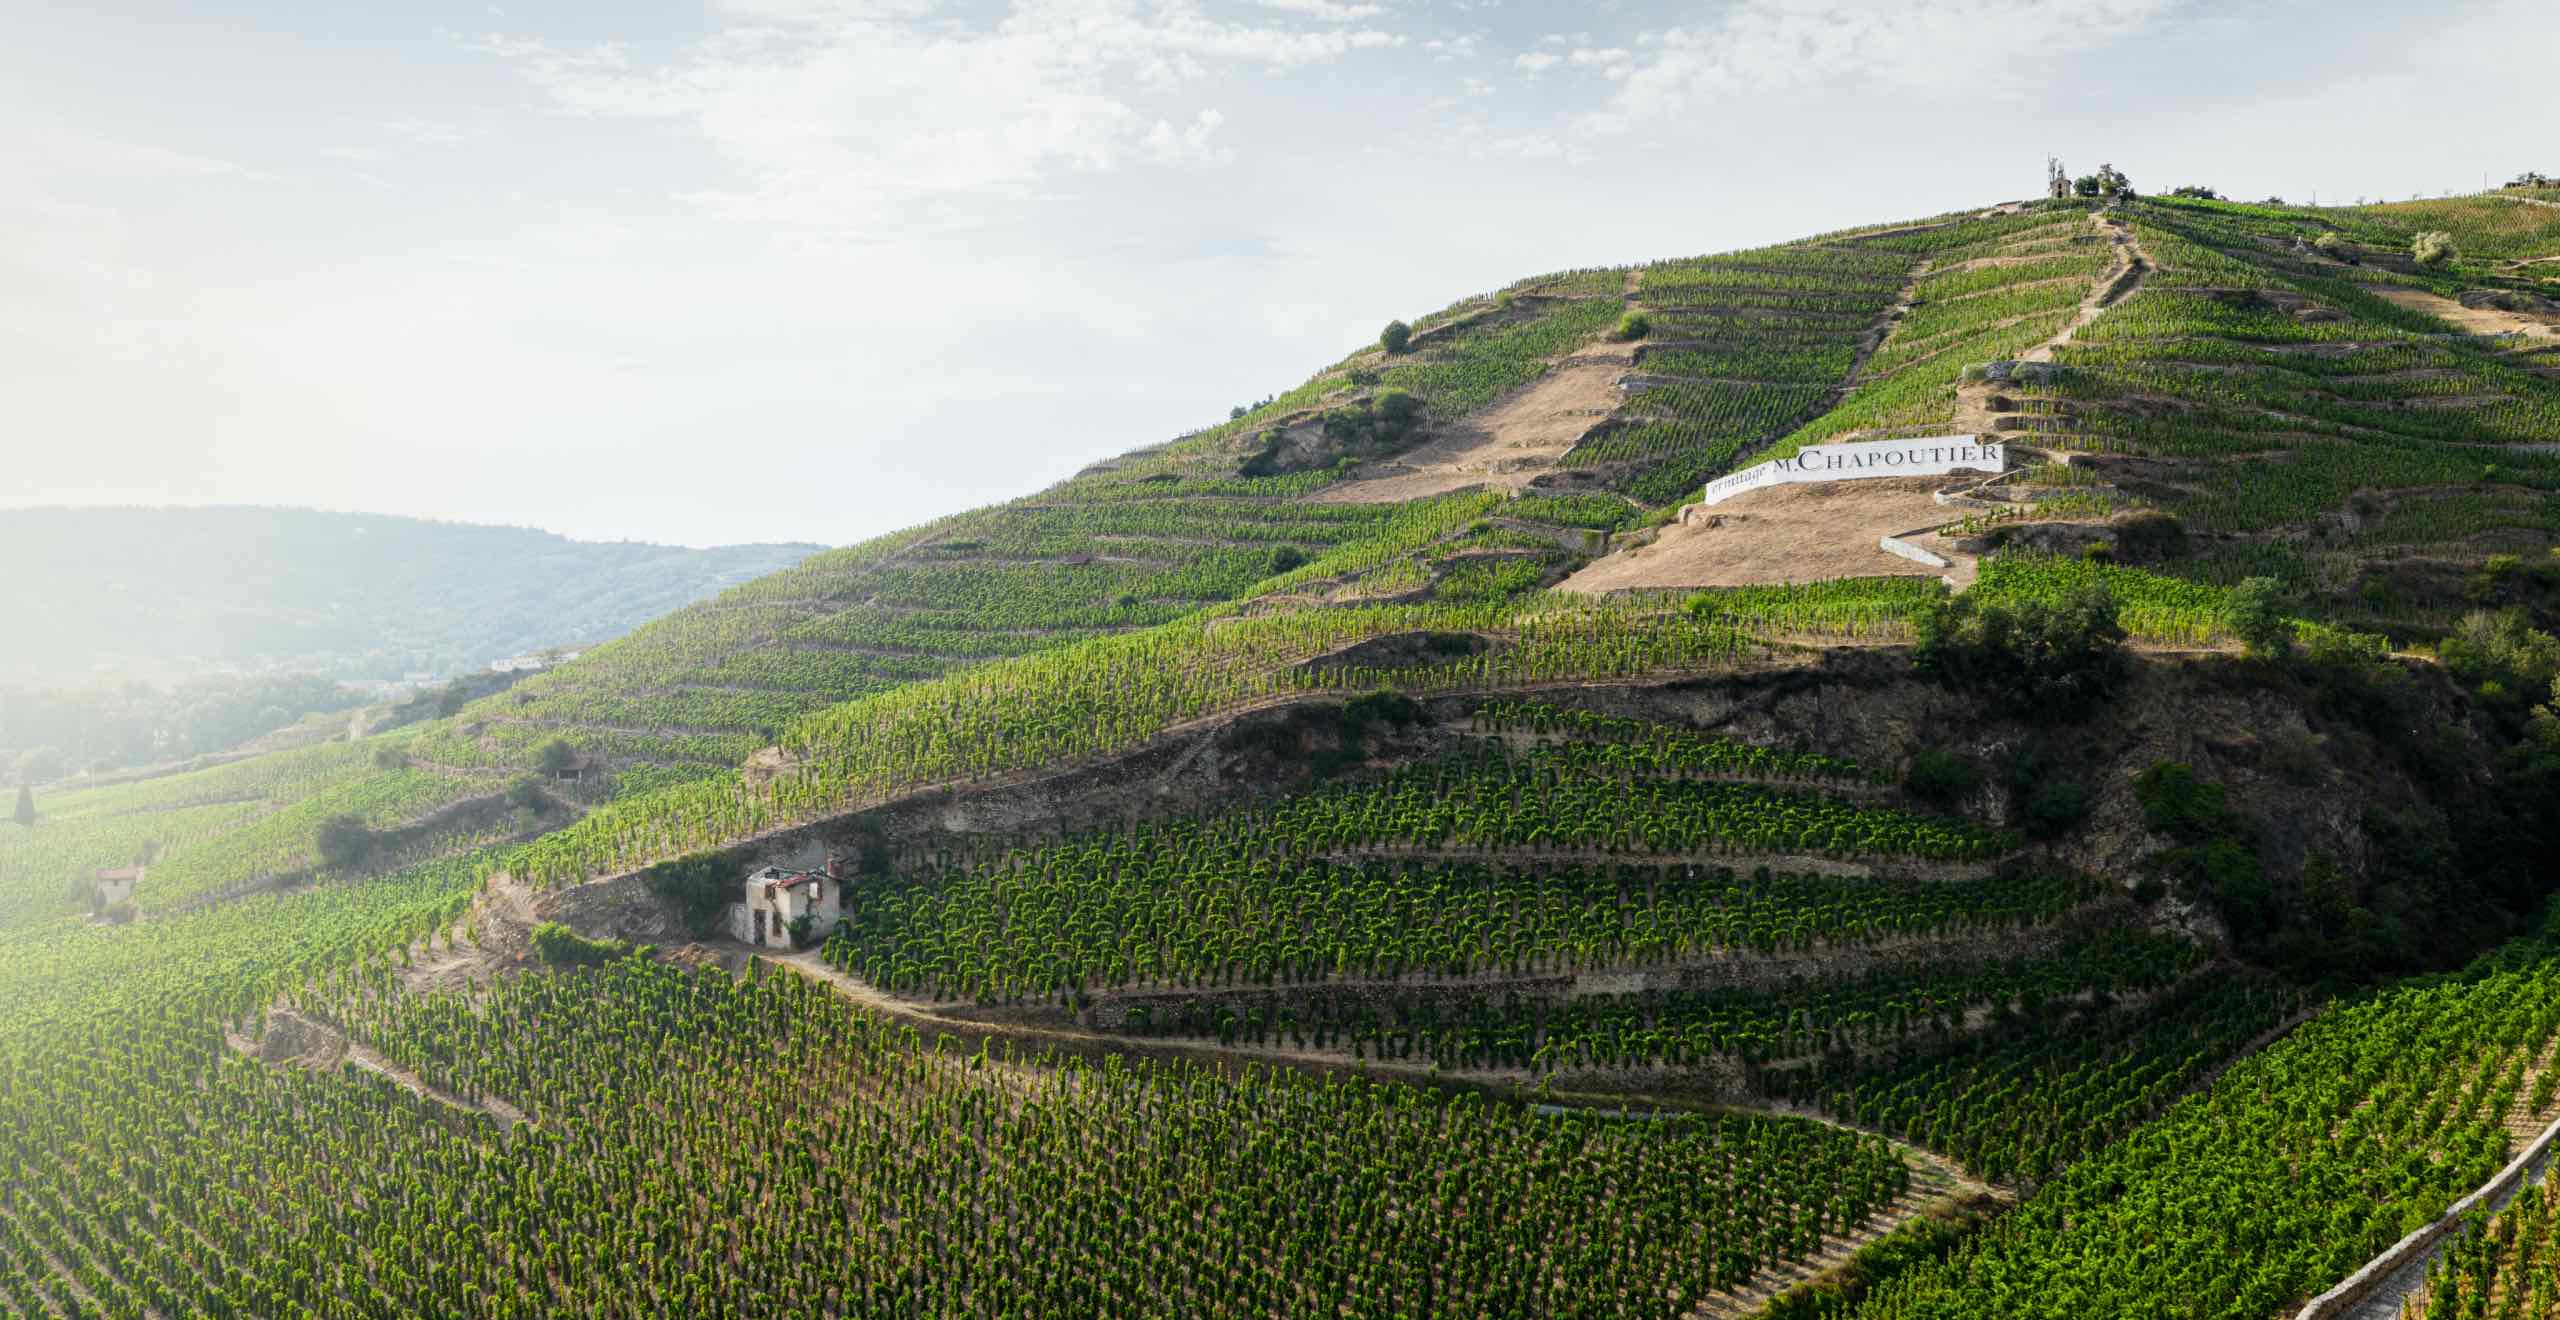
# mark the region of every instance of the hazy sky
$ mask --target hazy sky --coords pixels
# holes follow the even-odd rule
[[[2050,152],[2081,172],[2109,160],[2150,189],[2191,182],[2300,200],[2437,193],[2560,163],[2548,59],[2560,45],[2560,5],[2541,0],[2433,4],[2127,0],[1789,0],[1564,6],[1460,0],[1014,0],[632,0],[535,5],[21,0],[0,61],[0,503],[283,503],[528,524],[593,538],[846,541],[1012,495],[1289,386],[1399,317],[1539,271],[1718,250],[2030,194]]]

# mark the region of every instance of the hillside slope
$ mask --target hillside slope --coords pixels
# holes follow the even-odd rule
[[[1230,421],[1102,463],[1048,490],[822,555],[690,606],[442,721],[43,802],[0,833],[0,1303],[30,1314],[1742,1315],[1889,1234],[1875,1286],[1804,1303],[1820,1315],[2281,1314],[2456,1197],[2560,1105],[2549,928],[2534,931],[2560,854],[2560,726],[2534,711],[2560,670],[2560,570],[2550,552],[2560,429],[2539,207],[2498,196],[2323,211],[2148,198],[2006,205],[1744,252],[1536,277],[1417,319],[1404,351],[1365,347]],[[1705,479],[1812,444],[1957,432],[2010,441],[2000,479],[1805,486],[1679,521]],[[729,935],[724,910],[762,865],[819,868],[845,919],[757,951]],[[1825,503],[1873,497],[1964,565],[1959,596]],[[149,855],[132,908],[83,920],[94,871]],[[373,831],[373,855],[321,859],[315,826],[351,814]],[[2451,231],[2463,255],[2428,267],[2403,258],[2419,229]],[[563,777],[527,780],[555,741],[589,754]]]

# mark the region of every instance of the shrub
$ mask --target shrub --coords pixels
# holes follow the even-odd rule
[[[2314,240],[2312,246],[2323,255],[2350,264],[2359,264],[2358,259],[2350,244],[2337,232],[2324,232]]]
[[[1630,341],[1645,338],[1650,332],[1650,320],[1643,312],[1631,310],[1622,315],[1613,331],[1612,337],[1619,341]]]
[[[1276,575],[1289,572],[1308,563],[1308,557],[1304,551],[1294,545],[1282,545],[1272,550],[1269,568],[1269,574]]]
[[[2532,627],[2524,609],[2511,608],[2494,612],[2476,611],[2466,614],[2453,631],[2439,643],[2438,652],[2447,673],[2473,690],[2494,713],[2511,720],[2524,718],[2530,705],[2548,691],[2560,673],[2560,639]]]
[[[554,738],[540,745],[537,754],[537,765],[545,774],[556,775],[570,768],[576,757],[575,751],[564,739]]]
[[[1400,354],[1406,351],[1410,344],[1412,332],[1408,324],[1400,320],[1392,320],[1383,328],[1378,341],[1383,349],[1390,354]]]
[[[2113,521],[2110,526],[2117,549],[2125,559],[2135,562],[2154,562],[2176,557],[2185,550],[2186,536],[2182,521],[2174,515],[2163,511],[2151,510],[2126,515]]]
[[[1342,708],[1341,720],[1345,731],[1356,734],[1374,727],[1406,728],[1423,723],[1428,718],[1425,709],[1411,697],[1387,688],[1380,688],[1347,701]]]
[[[2030,738],[2011,746],[1999,763],[2000,778],[2009,796],[2016,825],[2033,841],[2046,841],[2066,835],[2087,819],[2094,796],[2085,779],[2057,755],[2052,745],[2042,738]]]
[[[2410,252],[2419,265],[2431,268],[2442,266],[2458,255],[2452,236],[2444,231],[2423,231],[2414,236]]]
[[[376,768],[386,770],[396,770],[404,768],[408,765],[408,759],[404,749],[400,746],[386,744],[375,749],[372,754],[372,762]]]
[[[322,862],[333,868],[344,869],[360,864],[372,851],[377,840],[361,816],[354,813],[339,813],[322,820],[315,832],[315,848]]]
[[[699,853],[653,866],[643,873],[643,886],[696,938],[716,934],[727,906],[741,897],[745,863],[744,859],[717,853]]]
[[[2189,766],[2163,760],[2136,775],[2133,788],[2148,827],[2173,839],[2177,845],[2143,859],[2146,870],[2175,882],[2193,896],[2210,900],[2238,939],[2252,944],[2273,932],[2281,917],[2274,888],[2260,861],[2256,827],[2245,817],[2228,806],[2222,786],[2199,779]]]
[[[2030,839],[2040,841],[2061,837],[2079,826],[2089,816],[2093,795],[2087,783],[2071,778],[2053,778],[2028,786],[2018,807],[2017,818],[2019,826]]]
[[[2222,786],[2198,778],[2191,767],[2179,762],[2159,761],[2135,775],[2134,790],[2148,828],[2180,842],[2198,842],[2228,830],[2234,824]]]
[[[535,952],[544,962],[557,966],[595,966],[626,956],[633,952],[633,947],[620,940],[594,940],[579,935],[564,924],[546,920],[532,931],[531,942]]]
[[[1936,601],[1916,622],[1915,667],[1949,685],[1984,690],[2006,711],[2028,717],[2079,719],[2116,690],[2131,671],[2115,601],[2102,587],[2083,587],[2058,600],[2033,599],[2015,604],[1987,604],[1971,594]]]
[[[1951,750],[1934,747],[1924,747],[1915,752],[1905,776],[1905,787],[1914,797],[1944,807],[1951,807],[1978,791],[1984,782],[1983,772],[1972,760]]]
[[[505,793],[505,800],[510,807],[539,812],[549,805],[549,799],[545,794],[542,781],[533,775],[523,775],[512,781]]]
[[[2254,576],[2245,579],[2234,588],[2225,607],[2225,625],[2242,643],[2250,657],[2279,658],[2290,655],[2293,645],[2291,624],[2281,608],[2282,584],[2272,577]]]

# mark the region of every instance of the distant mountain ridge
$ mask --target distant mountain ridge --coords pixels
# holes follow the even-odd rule
[[[698,549],[633,542],[583,542],[533,529],[287,508],[219,506],[196,508],[41,508],[0,512],[0,616],[14,621],[12,644],[0,652],[0,678],[60,677],[89,672],[175,677],[217,668],[307,671],[354,680],[462,671],[530,650],[603,641],[718,590],[785,568],[824,547],[806,544],[754,544]]]

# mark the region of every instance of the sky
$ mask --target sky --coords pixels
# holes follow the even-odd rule
[[[1378,327],[1539,272],[1731,249],[2032,195],[2052,154],[2080,173],[2110,161],[2145,189],[2204,183],[2236,196],[2335,201],[2468,191],[2526,169],[2560,171],[2545,64],[2560,42],[2560,7],[2545,0],[2453,0],[2428,6],[2336,0],[1744,0],[1560,5],[1474,0],[639,0],[488,4],[19,0],[0,79],[0,506],[257,503],[396,513],[692,545],[788,540],[841,544],[1031,491],[1092,461],[1220,420],[1374,338]]]

